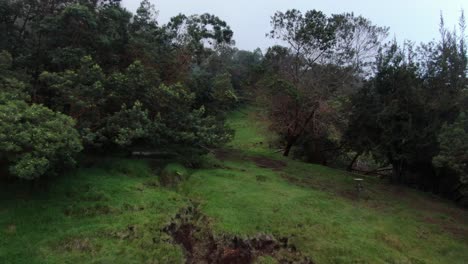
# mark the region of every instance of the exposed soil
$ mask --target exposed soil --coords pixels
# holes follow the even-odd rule
[[[264,157],[252,157],[251,160],[258,166],[262,168],[267,168],[272,169],[276,171],[280,171],[286,167],[287,165],[287,163],[282,161],[272,159]]]
[[[240,150],[228,149],[216,149],[218,150],[214,150],[213,152],[217,159],[223,161],[235,159],[240,159],[240,160],[244,159],[244,155]]]
[[[313,264],[314,263],[297,251],[295,246],[290,244],[288,238],[283,238],[277,239],[269,235],[259,235],[253,238],[245,239],[225,236],[219,237],[215,237],[210,227],[209,219],[200,213],[196,205],[192,205],[176,215],[170,224],[163,231],[169,234],[173,238],[174,242],[182,246],[185,252],[187,264],[197,264],[201,263],[212,264],[246,264],[253,263],[259,256],[271,256],[276,259],[281,263]]]

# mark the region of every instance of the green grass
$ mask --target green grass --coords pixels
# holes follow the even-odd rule
[[[195,173],[187,184],[190,188],[189,195],[202,202],[203,211],[214,219],[216,233],[229,233],[242,236],[250,236],[260,233],[272,234],[278,237],[289,237],[299,250],[318,263],[464,263],[468,257],[466,239],[451,236],[438,226],[426,223],[423,217],[417,214],[431,215],[432,211],[424,212],[405,204],[404,198],[397,198],[393,203],[377,195],[362,201],[347,198],[337,194],[335,189],[343,188],[343,192],[352,185],[352,179],[336,183],[344,185],[327,190],[317,189],[312,182],[310,187],[295,186],[283,179],[275,172],[242,162],[225,162],[229,169],[202,170]],[[320,177],[336,178],[336,171],[321,168],[322,173]],[[302,174],[315,170],[315,166],[302,165]],[[385,208],[374,208],[374,204],[382,203]],[[365,186],[374,190],[375,186]],[[464,225],[463,221],[456,224]],[[300,170],[295,167],[294,172]]]
[[[430,195],[403,187],[393,186],[374,178],[365,177],[365,191],[358,197],[354,190],[354,175],[325,167],[286,159],[268,148],[268,142],[272,138],[266,128],[268,124],[255,116],[256,109],[246,109],[230,115],[229,123],[237,131],[236,136],[219,159],[212,155],[207,155],[202,169],[188,171],[177,164],[169,164],[165,169],[192,175],[178,188],[164,188],[159,186],[157,176],[147,161],[139,160],[111,159],[98,162],[93,167],[80,169],[51,182],[49,190],[30,193],[27,186],[3,186],[0,195],[0,263],[183,263],[183,252],[162,230],[176,213],[191,201],[197,201],[203,213],[209,217],[215,235],[228,234],[243,237],[252,237],[258,234],[269,234],[278,237],[287,237],[302,253],[318,263],[465,263],[468,259],[468,213]],[[258,166],[253,159],[259,156],[284,162],[287,166],[275,170]],[[257,263],[276,263],[272,257],[261,257]]]
[[[146,162],[127,160],[113,160],[100,164],[101,168],[81,169],[51,182],[49,190],[31,195],[28,190],[18,191],[22,186],[17,186],[12,191],[2,190],[0,205],[0,263],[163,263],[179,263],[183,257],[179,248],[167,242],[170,238],[160,229],[169,223],[171,217],[186,203],[186,199],[174,192],[171,192],[157,186],[157,180]]]
[[[245,153],[250,154],[272,155],[272,151],[267,148],[269,142],[274,140],[275,136],[267,131],[268,123],[265,119],[259,117],[258,113],[261,112],[261,109],[251,107],[233,112],[228,116],[228,125],[235,130],[235,137],[226,147],[241,150]]]

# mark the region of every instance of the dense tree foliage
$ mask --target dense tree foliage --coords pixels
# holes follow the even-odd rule
[[[351,126],[354,134],[358,130],[357,138],[365,137],[368,142],[364,145],[375,151],[381,152],[393,167],[395,180],[401,182],[405,170],[410,168],[411,164],[420,164],[424,167],[423,163],[430,160],[433,155],[430,142],[435,139],[429,130],[426,110],[424,106],[423,87],[422,79],[418,76],[417,68],[412,61],[407,61],[405,51],[401,50],[394,44],[383,54],[379,57],[377,74],[355,99],[355,106],[354,111],[356,120],[352,119]],[[370,102],[371,106],[359,102]],[[365,144],[358,140],[359,144]]]
[[[284,44],[269,48],[263,62],[263,71],[255,86],[259,89],[259,100],[269,113],[272,130],[279,134],[285,157],[292,152],[294,156],[312,162],[345,167],[352,170],[363,155],[371,168],[358,168],[379,171],[393,171],[390,178],[397,183],[403,183],[439,193],[448,194],[461,190],[460,185],[466,184],[465,156],[468,151],[466,147],[464,122],[466,109],[467,69],[467,56],[464,15],[460,18],[460,33],[447,31],[442,18],[440,27],[441,39],[417,46],[408,41],[401,45],[395,42],[383,43],[389,29],[373,25],[369,20],[347,13],[328,16],[319,11],[313,10],[304,14],[297,10],[290,10],[286,12],[278,12],[271,18],[272,30],[268,35]]]
[[[65,166],[75,164],[74,155],[83,149],[77,131],[73,128],[74,122],[71,118],[59,113],[56,113],[45,107],[34,104],[30,106],[23,101],[9,100],[0,104],[0,140],[1,138],[0,149],[1,153],[0,160],[9,166],[10,173],[22,179],[35,179],[47,173],[53,173],[61,169]]]
[[[466,111],[467,67],[467,59],[464,30],[464,19],[462,15],[461,22],[461,36],[446,30],[441,20],[441,40],[423,45],[415,49],[413,44],[407,43],[401,48],[395,42],[382,49],[377,61],[376,73],[353,98],[353,108],[346,136],[349,146],[359,153],[373,153],[385,164],[389,164],[393,170],[392,178],[394,182],[410,184],[439,193],[448,194],[459,188],[460,183],[466,183],[466,174],[464,157],[468,151],[465,144],[464,111]]]
[[[445,124],[442,129],[439,135],[440,152],[433,160],[436,167],[449,169],[460,175],[460,181],[464,183],[468,183],[468,151],[467,153],[468,145],[468,118],[466,112],[462,112],[454,123],[449,125]]]
[[[61,170],[75,163],[74,155],[82,150],[82,145],[78,133],[74,127],[75,121],[67,116],[53,111],[41,105],[34,104],[30,105],[25,102],[28,98],[25,84],[17,79],[15,75],[11,70],[12,56],[8,53],[3,51],[0,55],[0,163],[2,172],[13,175],[19,178],[31,180],[38,178],[46,173],[50,174]]]
[[[143,0],[135,16],[120,6],[119,1],[25,1],[1,1],[2,18],[0,22],[1,78],[2,139],[1,162],[11,167],[10,174],[23,178],[31,179],[55,172],[62,163],[72,163],[74,154],[84,146],[87,152],[101,152],[129,151],[142,148],[161,151],[180,149],[183,154],[199,153],[229,141],[233,132],[224,125],[224,112],[238,104],[237,92],[242,89],[242,83],[235,88],[232,74],[235,54],[239,51],[231,47],[233,34],[226,22],[211,14],[174,17],[167,25],[159,25],[155,8],[149,1]],[[27,143],[36,132],[41,135],[40,140]],[[197,71],[202,73],[202,81],[198,81]],[[247,72],[236,78],[244,79]],[[230,52],[225,58],[223,52]]]

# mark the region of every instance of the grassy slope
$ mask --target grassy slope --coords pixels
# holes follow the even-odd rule
[[[173,215],[186,203],[185,199],[176,193],[154,186],[157,181],[147,163],[143,161],[114,160],[101,163],[100,168],[81,169],[52,183],[49,192],[23,198],[15,189],[15,193],[3,190],[0,202],[0,263],[153,263],[179,263],[184,256],[179,248],[168,243],[170,237],[164,233],[160,232],[160,228],[168,223]]]
[[[284,159],[267,148],[268,135],[253,114],[237,112],[230,117],[231,123],[238,133],[221,161],[208,155],[204,169],[193,171],[189,180],[176,191],[154,186],[156,178],[145,161],[115,160],[104,162],[96,168],[82,169],[52,183],[49,192],[35,195],[23,195],[15,188],[1,189],[0,198],[0,263],[181,263],[183,257],[182,250],[170,243],[170,238],[160,230],[169,222],[171,217],[191,199],[201,204],[202,211],[211,218],[215,232],[219,234],[225,233],[248,237],[261,233],[272,234],[278,237],[289,237],[298,249],[318,263],[465,263],[468,259],[468,213],[418,191],[388,185],[371,178],[365,180],[365,192],[359,199],[354,192],[353,175],[328,168]],[[258,156],[282,160],[288,165],[279,170],[258,167],[252,158]]]
[[[245,114],[238,112],[231,117],[232,123],[238,133],[231,146],[234,149],[251,149],[239,157],[223,162],[227,169],[204,170],[196,172],[190,180],[190,193],[204,202],[204,211],[214,218],[218,232],[227,232],[244,235],[259,233],[266,233],[290,237],[299,249],[318,263],[465,263],[468,259],[467,212],[429,196],[403,187],[389,186],[373,178],[366,178],[365,186],[366,192],[358,199],[354,192],[354,175],[321,166],[287,160],[256,143],[266,140],[258,137],[266,132],[254,128],[255,117],[247,117],[247,124]],[[261,155],[287,162],[288,166],[281,171],[260,168],[248,161],[249,156]],[[258,175],[262,179],[267,181],[257,181]]]

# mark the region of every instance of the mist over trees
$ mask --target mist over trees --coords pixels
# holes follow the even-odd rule
[[[235,47],[235,33],[223,19],[211,14],[179,14],[165,24],[158,22],[158,10],[147,0],[142,1],[135,15],[123,8],[118,1],[63,0],[55,1],[5,0],[0,2],[0,177],[35,179],[59,173],[79,162],[78,153],[112,155],[143,149],[174,153],[191,159],[227,143],[233,136],[233,131],[225,123],[226,114],[240,105],[257,103],[266,113],[272,130],[280,139],[272,144],[281,150],[284,155],[310,162],[361,171],[392,171],[388,176],[392,182],[413,186],[461,201],[468,192],[468,95],[466,29],[465,16],[461,15],[458,30],[448,30],[441,17],[439,40],[421,44],[388,42],[388,28],[374,24],[366,18],[349,13],[328,15],[316,9],[303,13],[294,9],[272,14],[271,29],[267,36],[282,43],[267,50],[243,51]]]

